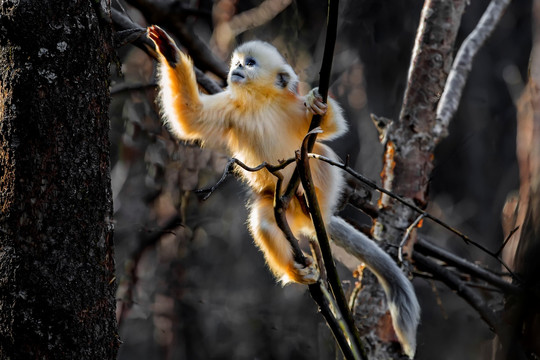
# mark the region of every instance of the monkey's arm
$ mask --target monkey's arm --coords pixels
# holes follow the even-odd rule
[[[159,98],[165,121],[173,133],[182,140],[202,140],[216,144],[223,140],[223,136],[221,123],[222,119],[214,118],[215,113],[214,108],[219,107],[224,100],[225,94],[222,93],[210,96],[200,94],[198,88],[192,62],[188,56],[181,52],[166,32],[157,26],[150,26],[147,31],[148,37],[155,43],[159,61]]]
[[[328,96],[328,104],[324,103],[320,94],[319,93],[318,88],[313,88],[304,98],[304,103],[308,113],[321,115],[322,117],[320,128],[321,127],[324,132],[318,135],[318,139],[323,140],[332,140],[341,136],[349,129],[343,115],[343,111],[337,102]]]

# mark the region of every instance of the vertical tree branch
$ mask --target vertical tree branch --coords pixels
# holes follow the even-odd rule
[[[305,139],[300,152],[297,156],[297,167],[303,187],[309,203],[309,209],[319,246],[320,247],[328,280],[337,305],[348,327],[348,331],[351,349],[354,353],[361,354],[364,359],[366,356],[364,348],[360,341],[354,321],[344,294],[331,251],[330,244],[316,194],[315,186],[312,180],[307,149],[310,137],[314,131],[311,131]],[[310,292],[313,292],[316,287],[325,286],[318,283],[310,286]]]
[[[466,77],[478,49],[489,35],[500,18],[508,2],[507,0],[493,0],[477,27],[464,43],[454,64],[451,77],[447,78],[452,62],[452,52],[466,2],[461,0],[427,0],[424,5],[413,52],[404,99],[399,120],[391,125],[388,130],[382,177],[383,187],[411,201],[421,208],[426,208],[428,200],[428,186],[433,166],[433,152],[437,143],[448,134],[446,130],[451,119],[457,108]],[[383,194],[379,203],[380,207],[379,216],[374,222],[372,230],[375,238],[396,245],[409,224],[414,222],[416,214]],[[476,308],[490,324],[494,324],[492,316],[482,309]],[[442,92],[444,97],[439,103],[439,96]],[[414,231],[411,235],[414,244],[415,236]],[[465,292],[463,296],[471,295]]]
[[[429,177],[433,168],[433,151],[435,147],[432,131],[435,121],[435,109],[450,70],[454,45],[467,0],[425,0],[412,54],[405,93],[399,119],[388,126],[383,165],[383,170],[381,174],[383,188],[406,199],[423,209],[427,205]],[[374,221],[372,227],[373,238],[385,244],[392,244],[397,248],[407,227],[415,221],[417,212],[383,194],[379,201],[379,216]],[[379,285],[367,279],[374,279],[370,277],[364,279],[364,290],[373,294],[382,293],[375,290]],[[392,348],[386,347],[385,352],[374,356],[387,357],[398,357]],[[380,303],[383,307],[385,302],[382,296],[372,298],[373,303]],[[410,235],[411,245],[415,242],[416,234],[414,230]],[[385,312],[381,310],[381,322]]]

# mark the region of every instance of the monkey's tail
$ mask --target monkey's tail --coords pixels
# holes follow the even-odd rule
[[[329,226],[329,232],[334,242],[362,261],[376,275],[386,294],[394,328],[404,352],[412,359],[416,349],[416,332],[420,317],[420,307],[412,285],[391,257],[385,252],[373,241],[353,227],[340,217],[332,216]]]

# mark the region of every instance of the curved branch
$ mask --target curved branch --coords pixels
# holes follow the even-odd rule
[[[464,41],[457,54],[440,100],[437,107],[436,118],[437,121],[433,128],[433,133],[437,142],[446,135],[449,124],[452,118],[457,110],[468,75],[471,69],[474,58],[483,44],[493,31],[511,0],[492,0],[485,11],[476,27]]]
[[[230,158],[225,167],[225,169],[221,177],[216,184],[208,188],[202,189],[196,189],[195,193],[199,194],[206,193],[202,200],[207,200],[212,194],[226,179],[230,175],[234,173],[234,167],[238,166],[246,171],[251,172],[255,172],[259,171],[263,169],[267,169],[272,174],[279,178],[281,176],[276,174],[277,172],[283,169],[295,161],[295,159],[291,158],[283,161],[278,165],[274,165],[264,162],[254,167],[250,167],[241,161],[235,158]]]

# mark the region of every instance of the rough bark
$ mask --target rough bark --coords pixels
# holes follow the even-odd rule
[[[436,121],[436,107],[452,64],[454,44],[466,3],[462,0],[427,0],[424,5],[412,55],[407,85],[399,119],[386,127],[385,153],[383,160],[382,183],[384,188],[409,200],[423,209],[427,204],[429,177],[433,168],[433,153],[435,146],[434,135],[432,131]],[[388,196],[382,195],[379,201],[379,216],[374,221],[372,228],[373,237],[384,245],[399,245],[407,227],[411,225],[419,214],[404,205],[391,200]],[[373,283],[373,278],[364,276],[363,283],[367,292],[373,296],[364,306],[370,312],[376,333],[380,339],[392,339],[392,334],[386,325],[389,315],[380,304],[384,304],[383,293],[372,288],[379,286]],[[399,352],[394,348],[381,345],[372,358],[397,358]],[[415,231],[408,243],[414,243]],[[366,312],[360,308],[360,313]]]
[[[434,136],[432,132],[436,119],[436,106],[443,89],[452,64],[454,44],[466,1],[452,1],[432,0],[425,3],[413,52],[407,87],[399,119],[388,130],[388,140],[385,146],[385,153],[382,177],[383,187],[411,200],[414,204],[424,208],[427,204],[429,178],[433,165]],[[398,244],[404,231],[414,220],[418,214],[403,206],[393,202],[386,196],[382,196],[380,202],[380,215],[373,228],[376,239]]]
[[[109,169],[108,109],[109,101],[109,66],[111,58],[111,34],[105,14],[98,1],[34,1],[0,1],[0,313],[0,359],[115,359],[118,345],[115,317],[115,289],[112,229],[112,206]]]

